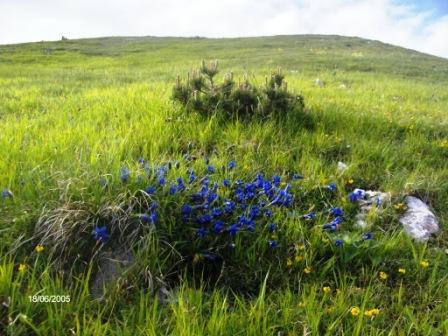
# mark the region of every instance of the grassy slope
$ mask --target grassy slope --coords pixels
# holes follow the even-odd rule
[[[1,250],[5,253],[13,240],[23,233],[29,235],[42,209],[55,207],[71,199],[95,206],[110,203],[127,188],[119,183],[117,172],[125,163],[134,168],[136,159],[141,156],[157,162],[181,158],[184,147],[191,140],[200,150],[215,146],[222,155],[214,160],[217,164],[235,158],[244,173],[251,175],[256,171],[279,172],[298,170],[306,176],[304,186],[312,186],[334,180],[343,185],[352,177],[356,185],[389,191],[398,196],[415,191],[426,198],[438,213],[442,226],[446,225],[448,197],[448,116],[448,61],[376,42],[353,38],[316,36],[291,36],[245,39],[109,38],[0,46],[0,188],[7,187],[15,193],[14,202],[0,203]],[[219,291],[209,296],[185,286],[177,295],[179,300],[170,305],[155,307],[151,296],[141,291],[132,296],[133,305],[125,308],[121,299],[113,300],[95,310],[82,288],[74,288],[86,279],[65,286],[48,275],[27,274],[32,278],[28,289],[16,292],[13,317],[22,312],[33,318],[33,323],[44,321],[39,327],[41,332],[66,333],[70,327],[80,334],[90,334],[137,327],[137,331],[156,329],[159,333],[198,334],[206,328],[205,334],[232,334],[251,323],[251,334],[272,334],[277,330],[301,332],[376,334],[383,332],[424,334],[447,333],[447,323],[441,323],[448,306],[443,300],[448,294],[446,274],[446,258],[436,250],[446,248],[446,232],[431,241],[428,248],[412,244],[397,232],[398,224],[393,222],[375,228],[381,239],[415,252],[411,258],[396,261],[415,269],[422,258],[431,258],[434,263],[426,273],[421,270],[412,273],[408,284],[391,288],[378,281],[376,270],[365,270],[365,288],[357,289],[355,282],[342,268],[330,283],[342,291],[329,297],[322,295],[319,276],[305,284],[300,294],[294,288],[271,292],[255,301],[237,301],[230,304]],[[238,76],[246,72],[259,83],[274,68],[282,65],[291,89],[304,93],[307,106],[318,122],[315,131],[307,131],[296,125],[279,125],[272,121],[247,125],[236,122],[223,124],[181,114],[168,99],[175,75],[185,73],[204,58],[219,58],[222,72],[233,70]],[[72,304],[64,306],[27,304],[26,296],[41,289],[72,294]],[[347,312],[350,305],[380,306],[385,312],[374,321],[352,318]],[[14,259],[4,258],[0,274],[0,293],[11,293],[11,279],[21,256]],[[105,193],[98,184],[99,175],[111,179],[112,187]],[[342,176],[335,169],[338,159],[351,166]],[[324,89],[313,84],[317,76],[327,83]],[[230,156],[225,149],[236,144],[235,156]],[[15,326],[18,333],[27,322],[17,322]],[[111,316],[108,323],[94,315]],[[323,312],[334,305],[335,313]]]

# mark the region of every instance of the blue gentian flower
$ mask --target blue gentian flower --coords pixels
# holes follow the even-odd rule
[[[180,177],[178,179],[177,177],[177,181],[176,179],[178,185],[177,186],[177,190],[180,191],[185,189],[185,184],[184,180]]]
[[[373,238],[373,234],[370,232],[366,233],[362,236],[363,241],[364,240],[371,240]]]
[[[365,196],[365,191],[361,189],[354,189],[349,195],[349,199],[351,202],[355,202],[359,200],[364,198]]]
[[[233,161],[230,161],[228,164],[228,169],[232,169],[235,168],[236,164],[235,161],[231,160]]]
[[[266,209],[264,212],[264,216],[268,218],[271,218],[273,216],[273,212],[269,209]]]
[[[223,181],[223,185],[226,187],[229,187],[231,184],[230,180],[225,178]]]
[[[189,184],[192,184],[196,179],[196,174],[195,176],[194,172],[190,174],[189,177]]]
[[[172,184],[169,189],[169,194],[170,194],[172,195],[176,193],[177,191],[178,190],[176,185]]]
[[[277,225],[274,223],[273,223],[268,226],[268,230],[271,234],[272,233],[277,229]]]
[[[157,212],[152,212],[150,215],[150,224],[156,224],[157,222],[158,216]]]
[[[274,176],[273,176],[272,180],[274,185],[277,187],[279,187],[280,186],[281,178],[280,176],[276,175]]]
[[[233,224],[233,226],[232,224],[228,230],[231,236],[235,236],[239,230],[238,226],[237,224]]]
[[[329,186],[328,184],[326,188],[331,191],[335,191],[337,188],[337,187],[336,183],[333,182],[329,184]]]
[[[155,224],[157,220],[157,214],[155,213],[150,213],[152,214],[143,213],[145,214],[141,214],[140,217],[141,221],[151,224]]]
[[[344,215],[344,211],[340,208],[338,207],[334,207],[329,210],[329,211],[331,215],[338,216],[342,216]]]
[[[103,227],[95,227],[94,232],[94,239],[103,243],[107,240],[107,230],[106,226],[101,226]]]
[[[156,189],[154,187],[150,186],[148,186],[145,190],[146,193],[150,195],[154,194]]]
[[[181,212],[183,216],[188,216],[192,213],[193,209],[193,207],[188,204],[183,204],[181,208]]]
[[[207,171],[210,173],[214,173],[215,171],[215,167],[211,165],[208,165],[207,167]]]
[[[277,248],[279,245],[280,244],[276,241],[274,240],[268,240],[268,243],[269,247],[273,248]]]
[[[158,203],[154,201],[150,204],[149,209],[150,211],[154,211],[155,210],[158,208]]]
[[[126,167],[122,167],[120,171],[120,178],[122,182],[128,182],[130,176],[130,172],[128,168]]]
[[[214,224],[213,229],[215,233],[221,233],[224,228],[224,222],[220,220],[218,220],[214,222]]]
[[[141,158],[138,158],[138,162],[140,165],[144,165],[146,162],[146,161],[143,157],[139,157]]]
[[[224,201],[224,211],[227,213],[231,213],[236,210],[236,206],[234,202],[230,201],[226,201],[225,203]]]
[[[209,214],[205,214],[203,215],[198,217],[197,220],[198,223],[203,224],[211,222],[212,218],[213,217]]]
[[[197,235],[202,238],[206,236],[207,232],[207,231],[204,227],[200,227],[197,231]]]
[[[4,189],[2,192],[2,197],[5,198],[13,197],[13,193],[8,189]]]
[[[311,220],[316,218],[316,216],[315,212],[310,212],[310,213],[303,215],[302,218],[304,218],[306,220]]]
[[[297,173],[294,173],[292,177],[294,180],[302,179],[305,178],[301,175]]]
[[[338,247],[342,246],[344,243],[344,241],[340,239],[339,239],[335,241],[335,245]]]
[[[166,181],[164,177],[160,177],[158,181],[159,185],[161,186],[165,185]]]
[[[214,207],[216,208],[211,209],[211,212],[212,216],[216,218],[216,217],[220,217],[223,213],[223,210],[220,208]]]

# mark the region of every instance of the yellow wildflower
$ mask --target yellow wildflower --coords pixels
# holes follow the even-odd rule
[[[424,268],[427,268],[429,266],[429,262],[427,260],[423,260],[420,262],[420,266]]]
[[[380,279],[382,280],[386,280],[388,278],[388,274],[385,272],[381,271],[379,274]]]
[[[304,272],[307,274],[311,273],[312,271],[311,267],[308,266],[304,268]]]
[[[399,273],[404,274],[406,273],[406,269],[404,268],[399,268],[398,271]]]
[[[324,294],[325,293],[327,294],[331,292],[331,288],[328,286],[327,286],[323,287]]]
[[[290,267],[292,266],[292,261],[289,257],[287,260],[287,266]]]
[[[25,264],[19,264],[18,269],[19,272],[21,273],[25,272],[25,271],[27,267],[27,265]]]
[[[353,184],[354,182],[354,181],[351,177],[348,181],[348,184]]]
[[[297,262],[297,263],[302,261],[303,260],[303,256],[299,255],[296,255],[295,258],[295,262]]]
[[[39,244],[35,247],[35,251],[38,253],[40,253],[44,250],[44,246],[40,244]]]
[[[350,311],[352,316],[356,316],[355,317],[359,315],[360,311],[360,308],[356,306],[352,307]]]
[[[379,314],[380,310],[378,308],[374,308],[369,310],[368,310],[364,312],[364,315],[367,317],[373,317]]]
[[[305,249],[305,245],[303,244],[301,244],[297,246],[297,249],[300,250],[304,250]]]

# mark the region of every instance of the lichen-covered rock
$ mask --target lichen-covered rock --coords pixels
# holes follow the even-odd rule
[[[423,242],[428,240],[431,235],[439,231],[438,220],[434,214],[424,202],[417,198],[412,196],[408,196],[405,200],[407,205],[407,210],[399,220],[403,226],[406,232],[409,236],[417,241]]]

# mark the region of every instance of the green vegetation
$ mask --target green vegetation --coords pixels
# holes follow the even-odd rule
[[[303,112],[304,106],[304,100],[303,96],[292,95],[288,90],[286,82],[280,68],[275,72],[272,73],[270,79],[266,78],[264,87],[258,88],[250,83],[246,76],[236,85],[232,72],[225,75],[224,81],[220,84],[215,82],[215,77],[218,73],[218,61],[211,62],[207,64],[203,60],[201,68],[193,71],[192,76],[188,73],[187,78],[183,83],[179,76],[173,88],[172,99],[181,103],[188,109],[205,114],[224,112],[226,117],[238,116],[247,117],[254,115],[258,117],[267,116],[284,116],[288,113],[299,113]]]
[[[373,41],[333,36],[285,36],[241,39],[105,38],[0,46],[0,190],[9,189],[14,197],[0,198],[0,334],[21,335],[279,335],[311,334],[316,335],[447,335],[448,266],[446,225],[448,216],[448,61]],[[193,261],[178,269],[174,242],[139,221],[138,214],[142,208],[142,192],[154,179],[148,177],[138,160],[141,156],[153,165],[179,161],[181,167],[167,172],[167,185],[179,175],[187,176],[187,168],[204,169],[203,157],[207,156],[218,169],[234,159],[238,177],[249,181],[261,170],[269,176],[277,174],[286,182],[294,171],[305,177],[292,186],[301,198],[292,210],[275,212],[279,240],[294,243],[296,253],[268,249],[265,245],[238,251],[238,261],[247,265],[247,272],[238,273],[242,287],[223,282],[214,287],[186,273]],[[280,65],[288,79],[288,91],[306,98],[304,113],[289,113],[285,119],[231,119],[223,123],[220,116],[187,113],[170,99],[177,76],[192,71],[202,59],[219,59],[222,73],[234,72],[235,78],[246,76],[254,85],[264,86],[265,76]],[[356,207],[347,200],[347,192],[356,187],[391,192],[394,205],[368,216],[374,240],[354,250],[350,243],[336,250],[331,236],[318,229],[328,218],[320,215],[312,225],[288,213],[312,211],[324,206],[342,206],[348,215],[340,233],[346,241],[358,239],[363,233],[353,225]],[[102,246],[91,238],[96,225],[105,225],[116,229],[101,251],[117,251],[124,245],[134,250],[135,263],[108,289],[104,301],[94,299],[89,290],[96,273],[98,260],[85,263]],[[432,206],[440,221],[441,232],[424,244],[413,243],[402,231],[398,220],[403,195],[416,194]],[[70,303],[31,303],[29,295],[70,295]],[[319,188],[335,181],[339,187],[333,198],[324,199]],[[172,195],[161,209],[182,206],[182,196]],[[338,160],[350,165],[344,172],[337,171]],[[162,223],[179,224],[167,215],[159,218]],[[131,175],[123,182],[122,168],[127,166]],[[184,158],[186,153],[198,159],[187,165]],[[183,239],[196,239],[194,234],[182,233]],[[222,180],[226,173],[219,171],[214,176]],[[315,85],[316,77],[326,85]],[[42,242],[43,251],[34,250]]]

